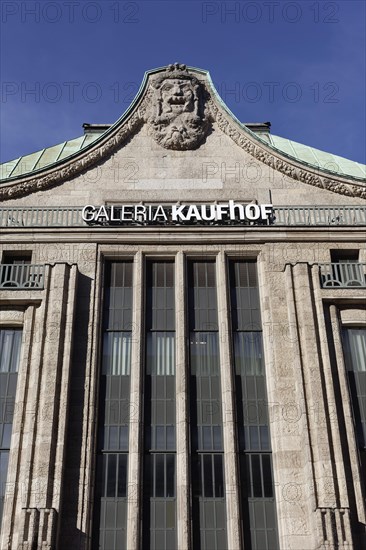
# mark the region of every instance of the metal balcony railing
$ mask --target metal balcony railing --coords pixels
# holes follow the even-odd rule
[[[268,221],[267,226],[309,226],[366,226],[366,208],[362,206],[275,206],[272,215]],[[98,224],[85,222],[82,218],[82,207],[59,207],[0,207],[0,227],[8,227],[21,229],[25,228],[74,227],[87,228]],[[105,222],[102,227],[109,227]]]
[[[352,225],[366,226],[366,208],[362,206],[276,206],[274,209],[274,218],[273,225],[292,226],[336,226]]]
[[[0,264],[0,289],[37,289],[42,290],[44,287],[44,265],[22,264]]]
[[[333,263],[319,264],[320,270],[320,279],[322,288],[340,288],[359,287],[366,288],[366,263],[353,262],[355,263]]]

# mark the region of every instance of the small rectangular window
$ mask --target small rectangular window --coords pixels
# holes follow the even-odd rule
[[[335,249],[330,251],[331,255],[331,262],[334,263],[349,263],[358,262],[359,260],[359,250],[357,249]]]
[[[13,265],[15,264],[24,265],[31,264],[32,255],[32,251],[25,251],[27,252],[21,251],[4,251],[2,261],[3,264]]]

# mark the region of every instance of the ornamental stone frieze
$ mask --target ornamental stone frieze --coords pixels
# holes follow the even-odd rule
[[[120,119],[91,144],[73,155],[49,165],[36,172],[30,172],[0,182],[0,200],[5,201],[50,188],[85,172],[105,160],[122,147],[146,124],[150,135],[158,145],[167,150],[180,151],[184,152],[200,148],[208,138],[214,123],[243,150],[254,158],[291,179],[297,181],[342,195],[366,199],[366,185],[361,178],[337,174],[305,163],[266,143],[246,127],[238,122],[222,102],[215,89],[207,72],[176,63],[164,68],[147,72],[138,95],[124,116]]]

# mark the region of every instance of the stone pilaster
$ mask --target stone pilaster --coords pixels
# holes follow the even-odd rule
[[[179,252],[176,256],[175,279],[176,336],[176,448],[177,464],[176,468],[177,490],[177,547],[181,550],[189,550],[191,546],[190,521],[190,490],[189,467],[189,403],[188,398],[189,380],[187,350],[186,319],[186,307],[185,260],[183,252]]]
[[[139,251],[134,258],[133,289],[133,321],[132,350],[130,404],[129,449],[128,472],[128,501],[127,524],[127,550],[140,550],[140,544],[142,512],[142,498],[141,494],[142,482],[141,478],[142,472],[143,449],[142,444],[143,386],[143,351],[142,347],[144,326],[143,321],[143,256]]]
[[[228,286],[226,267],[226,258],[224,252],[220,252],[217,257],[217,281],[220,357],[223,421],[224,456],[227,517],[228,549],[233,550],[239,550],[244,547],[241,545],[240,500],[239,494],[240,490],[236,443],[237,438],[235,406],[235,392],[233,362],[230,341],[229,311],[227,290]]]

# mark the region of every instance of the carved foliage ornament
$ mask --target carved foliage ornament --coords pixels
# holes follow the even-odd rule
[[[209,129],[209,120],[205,111],[205,89],[195,77],[188,73],[186,66],[177,63],[168,66],[167,70],[152,80],[154,95],[149,114],[148,121],[151,133],[156,142],[165,148],[176,150],[189,150],[197,148],[204,140]]]

